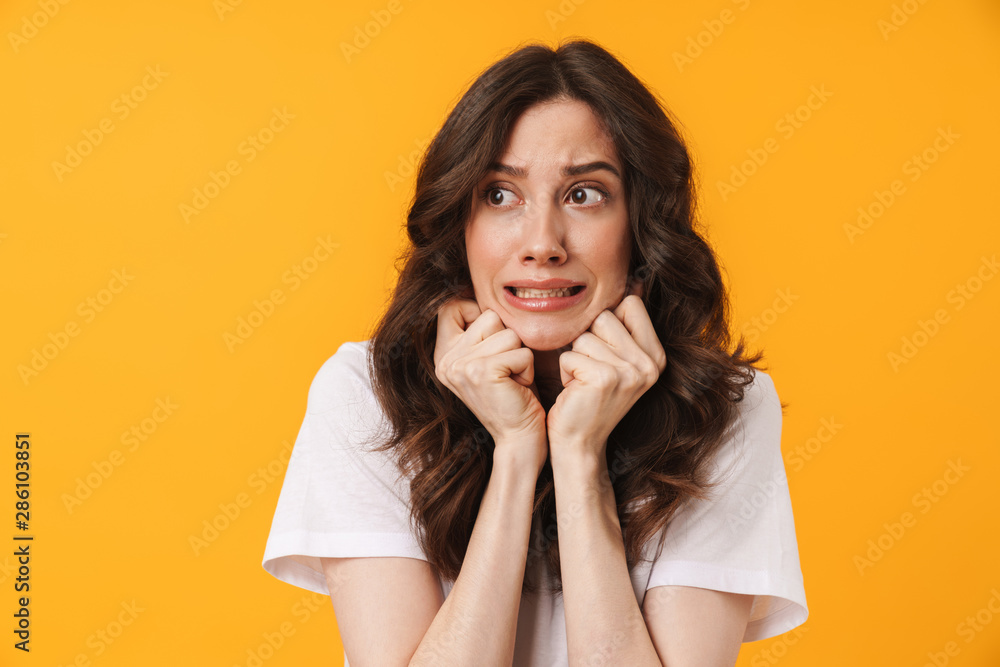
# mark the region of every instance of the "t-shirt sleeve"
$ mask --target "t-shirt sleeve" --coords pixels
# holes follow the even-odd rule
[[[677,585],[754,595],[750,618],[742,641],[749,642],[776,636],[804,623],[808,615],[789,490],[780,445],[782,418],[780,402],[772,380],[768,374],[757,370],[753,382],[746,390],[737,419],[732,424],[710,470],[711,479],[718,481],[708,499],[690,499],[681,506],[668,524],[662,550],[651,566],[647,590],[656,586]]]
[[[378,557],[399,556],[427,560],[410,526],[408,486],[389,453],[371,451],[386,432],[385,419],[372,392],[366,365],[367,344],[346,342],[319,370],[310,387],[306,412],[289,460],[266,545],[262,564],[265,570],[282,581],[319,593],[330,594],[319,558],[324,557]]]

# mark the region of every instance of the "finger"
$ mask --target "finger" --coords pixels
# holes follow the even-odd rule
[[[503,379],[508,377],[524,387],[531,387],[534,381],[534,358],[532,350],[522,347],[509,349],[499,353],[477,357],[479,361],[478,365],[487,374],[480,379]]]
[[[576,357],[584,355],[572,351],[562,352],[559,357],[560,377],[561,384],[565,388],[574,379],[573,370],[577,368],[579,363]]]
[[[606,355],[602,356],[599,343],[604,343],[627,365],[637,370],[647,382],[655,382],[665,366],[665,354],[650,321],[647,328],[652,332],[653,342],[639,341],[636,336],[642,337],[645,333],[641,326],[635,325],[637,333],[633,335],[618,317],[609,311],[604,311],[595,320],[590,330],[599,341],[586,339],[580,343],[587,347],[587,354],[606,361],[620,367],[622,363],[616,363]],[[647,352],[643,345],[650,345],[653,349]],[[659,365],[662,357],[664,367]],[[637,296],[627,298],[637,300]],[[646,312],[643,307],[641,315]]]
[[[465,331],[467,341],[470,346],[478,344],[486,340],[495,334],[506,329],[500,316],[494,311],[490,309],[486,309],[477,317],[475,321],[468,325]]]
[[[440,360],[441,356],[454,348],[461,338],[466,337],[466,344],[470,346],[482,340],[484,336],[482,332],[484,328],[482,324],[472,336],[464,337],[467,331],[476,325],[479,321],[484,319],[478,305],[475,301],[460,299],[453,299],[439,310],[435,349],[435,361]],[[487,331],[486,336],[494,331]]]
[[[534,382],[533,353],[530,349],[523,347],[520,339],[516,333],[510,329],[504,328],[475,345],[466,353],[469,359],[485,358],[490,359],[499,359],[501,364],[493,366],[501,370],[497,376],[502,377],[508,375],[522,386],[529,386]]]
[[[572,344],[572,350],[595,360],[617,366],[627,363],[627,359],[623,358],[621,354],[606,341],[589,331],[582,334],[575,339]]]
[[[604,310],[593,321],[588,331],[616,351],[624,355],[628,355],[630,350],[636,350],[640,349],[636,344],[632,333],[616,313],[609,310]]]
[[[649,315],[642,301],[638,296],[630,295],[625,298],[614,311],[614,315],[621,323],[638,346],[654,363],[661,374],[666,367],[666,355]]]
[[[520,385],[527,387],[532,387],[534,380],[534,356],[531,349],[523,347],[493,355],[502,370]]]
[[[595,372],[599,371],[602,365],[606,370],[608,365],[591,358],[581,353],[573,351],[569,351],[560,355],[559,360],[561,381],[564,388],[574,381],[586,383],[589,374],[592,377]]]
[[[462,299],[452,299],[438,310],[437,325],[436,348],[441,349],[443,343],[445,349],[450,347],[450,341],[462,335],[469,324],[475,321],[480,315],[478,304],[474,301]]]
[[[482,340],[473,344],[467,349],[466,354],[471,358],[475,358],[491,356],[510,350],[522,348],[522,341],[513,329],[502,328],[502,324],[500,329],[488,335]],[[472,340],[478,337],[478,333],[471,328],[465,333]],[[486,313],[483,318],[488,318],[490,314]],[[488,331],[491,326],[483,330]]]
[[[469,324],[475,321],[482,314],[477,302],[469,299],[453,298],[446,303],[438,310],[438,331],[444,330],[446,334],[452,336],[465,331]]]
[[[481,314],[477,302],[464,299],[451,299],[438,310],[436,338],[434,352],[434,360],[436,365],[445,354],[453,348],[456,342],[464,333],[469,323],[474,322]]]

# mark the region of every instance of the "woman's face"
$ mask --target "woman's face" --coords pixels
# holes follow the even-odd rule
[[[537,104],[526,111],[514,124],[505,152],[478,185],[465,237],[472,282],[479,308],[495,310],[507,328],[514,329],[526,347],[540,351],[557,349],[569,344],[587,330],[602,310],[615,308],[625,296],[630,252],[630,235],[621,166],[613,143],[586,102],[562,100]]]

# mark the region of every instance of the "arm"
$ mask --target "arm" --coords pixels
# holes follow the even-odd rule
[[[661,586],[649,590],[640,611],[627,568],[621,529],[606,463],[592,456],[564,457],[553,463],[557,506],[558,510],[559,541],[570,664],[605,665],[621,664],[678,667],[724,667],[735,663],[749,616],[752,597],[703,589],[675,586]]]
[[[406,665],[442,603],[442,593],[438,579],[427,561],[401,557],[359,557],[355,558],[321,558],[341,639],[351,665]]]
[[[643,604],[643,613],[654,645],[663,664],[673,666],[699,665],[732,667],[737,660],[748,621],[754,596],[683,586],[660,586],[647,590]]]
[[[439,582],[426,561],[402,558],[322,559],[328,582],[339,582],[339,586],[329,586],[346,653],[353,667],[372,665],[510,665],[513,659],[517,620],[528,545],[535,480],[530,467],[519,465],[513,456],[497,455],[492,474],[485,491],[460,574],[443,605]]]
[[[627,568],[623,540],[614,497],[606,466],[593,457],[553,459],[563,597],[566,620],[569,664],[608,665],[622,664],[659,667],[660,663],[639,609]]]
[[[536,475],[522,474],[523,468],[515,465],[512,458],[501,456],[494,464],[458,579],[420,644],[410,665],[456,665],[510,666],[513,660],[515,635],[529,540]]]
[[[605,310],[559,359],[564,388],[548,416],[548,433],[555,487],[568,649],[571,664],[621,664],[678,667],[732,665],[748,620],[752,598],[708,591],[697,593],[681,592],[675,587],[656,593],[639,608],[627,567],[623,538],[605,455],[607,436],[640,396],[653,385],[666,366],[666,355],[637,293],[626,297],[613,313]]]

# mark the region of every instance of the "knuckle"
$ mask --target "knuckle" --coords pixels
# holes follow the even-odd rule
[[[485,364],[480,359],[463,364],[463,376],[471,383],[475,385],[481,384],[486,374]]]
[[[458,301],[454,299],[450,299],[441,304],[438,308],[437,313],[439,317],[459,307]]]
[[[605,323],[617,318],[611,311],[606,309],[598,315],[597,319]]]
[[[644,377],[640,370],[634,366],[628,366],[623,374],[623,386],[632,391],[643,384]]]
[[[661,373],[666,369],[667,363],[667,358],[665,353],[661,348],[657,353],[655,357],[655,362],[658,372]]]
[[[628,308],[645,311],[645,306],[643,301],[641,297],[637,295],[629,295],[626,300],[628,304]]]
[[[520,338],[514,330],[506,328],[496,334],[501,337],[500,340],[511,347],[519,347],[521,343]]]

